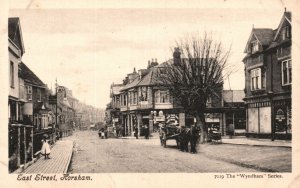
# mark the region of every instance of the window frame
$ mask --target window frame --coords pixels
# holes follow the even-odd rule
[[[169,91],[163,90],[158,90],[157,92],[156,90],[155,97],[155,103],[158,104],[169,104],[171,103],[170,98]]]
[[[30,101],[32,100],[33,90],[32,86],[28,85],[24,86],[26,87],[26,98],[29,102]]]
[[[42,93],[41,95],[42,92],[40,88],[37,88],[37,98],[38,102],[41,102],[42,100]]]
[[[251,91],[254,91],[263,89],[262,86],[262,69],[260,68],[257,68],[250,70],[250,76],[251,80],[250,78],[251,83],[250,88],[251,86]]]
[[[255,40],[250,43],[250,47],[251,53],[254,53],[259,51],[259,44],[258,40]]]
[[[292,70],[292,64],[291,59],[287,59],[281,62],[281,78],[282,86],[284,86],[291,85],[292,83],[292,75],[289,75],[293,72],[291,72]],[[285,64],[287,79],[285,84],[284,75],[284,63]]]
[[[14,83],[14,64],[11,60],[10,62],[10,87],[13,88],[14,88],[15,84]]]

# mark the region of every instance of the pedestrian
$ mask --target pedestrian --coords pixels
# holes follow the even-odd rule
[[[101,128],[100,133],[101,139],[104,139],[105,137],[105,135],[104,128]]]
[[[145,127],[145,139],[149,139],[149,129],[147,125]]]
[[[106,124],[104,130],[105,139],[109,138],[108,137],[108,126]]]
[[[232,138],[234,134],[234,124],[229,124],[228,129],[228,134],[230,139],[232,139]]]
[[[50,158],[49,156],[51,152],[49,143],[48,136],[49,135],[45,134],[43,136],[42,143],[41,154],[44,155],[45,159],[50,159]]]
[[[135,136],[137,140],[138,138],[138,128],[139,127],[135,126]]]
[[[195,153],[197,152],[196,149],[198,137],[199,133],[197,127],[193,124],[191,127],[190,131],[190,135],[191,139],[190,137],[191,149],[191,153]]]

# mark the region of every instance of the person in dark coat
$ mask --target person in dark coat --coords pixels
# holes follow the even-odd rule
[[[199,134],[197,127],[194,125],[192,125],[190,131],[190,137],[191,149],[191,153],[195,153],[197,152],[196,150],[196,146],[198,138],[198,134]]]
[[[149,139],[149,128],[146,124],[145,129],[145,139]]]
[[[138,138],[138,126],[135,126],[135,130],[134,128],[135,132],[135,136],[137,140]]]
[[[108,137],[108,127],[105,125],[104,131],[105,139],[109,138]]]

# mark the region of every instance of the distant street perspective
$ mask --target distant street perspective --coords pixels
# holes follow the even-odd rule
[[[280,2],[266,1],[272,4],[271,8],[261,2],[249,7],[243,4],[229,6],[230,2],[224,1],[225,8],[188,9],[165,9],[64,8],[58,9],[46,8],[42,10],[30,9],[31,3],[24,9],[10,10],[8,20],[8,64],[9,82],[7,106],[8,112],[8,172],[15,174],[30,174],[34,173],[53,174],[107,173],[217,173],[241,172],[292,173],[292,148],[293,129],[292,120],[292,8],[283,6]]]
[[[250,142],[244,145],[228,144],[211,144],[197,145],[198,154],[191,154],[186,152],[182,152],[176,148],[176,142],[171,140],[166,148],[160,146],[160,141],[156,133],[149,140],[142,137],[138,139],[133,137],[127,138],[116,138],[100,139],[96,131],[78,131],[71,138],[74,142],[74,147],[72,160],[69,169],[68,173],[120,173],[133,172],[154,173],[163,172],[167,173],[178,172],[234,172],[291,172],[291,147],[267,146],[267,143],[260,143],[265,145],[252,146]],[[254,153],[256,155],[248,155]]]

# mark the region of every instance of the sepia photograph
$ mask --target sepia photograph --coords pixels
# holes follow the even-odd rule
[[[110,187],[131,187],[126,177],[137,176],[131,186],[143,185],[136,183],[140,178],[144,183],[158,177],[159,187],[167,187],[168,183],[160,177],[171,178],[174,182],[189,181],[188,185],[197,187],[201,185],[192,182],[191,177],[197,179],[207,177],[218,185],[230,181],[258,181],[257,187],[297,187],[300,183],[300,175],[295,174],[297,169],[293,152],[298,151],[294,139],[296,130],[294,105],[296,100],[292,91],[292,84],[297,76],[293,71],[295,49],[300,47],[292,38],[296,33],[292,25],[300,23],[295,14],[296,1],[239,1],[235,0],[193,1],[189,4],[179,1],[115,1],[21,0],[7,2],[6,47],[7,60],[0,64],[5,73],[3,93],[8,93],[6,119],[3,123],[2,137],[7,137],[6,148],[9,160],[4,162],[7,174],[19,183],[40,182],[85,181],[97,185],[97,177],[110,174],[123,176],[126,185],[114,182]],[[109,180],[102,187],[110,186]]]

